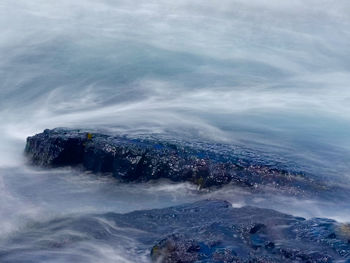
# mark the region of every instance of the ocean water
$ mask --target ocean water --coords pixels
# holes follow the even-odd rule
[[[350,205],[346,195],[323,198],[284,195],[277,192],[261,193],[254,195],[243,189],[228,187],[204,194],[189,184],[175,184],[168,182],[125,185],[70,168],[47,170],[28,166],[23,155],[26,137],[47,128],[62,127],[102,129],[118,133],[164,135],[210,142],[218,142],[239,147],[243,153],[255,153],[268,164],[275,163],[293,170],[304,171],[315,179],[329,184],[350,187],[350,3],[345,0],[334,1],[326,0],[282,1],[268,0],[223,0],[219,2],[206,2],[194,0],[160,1],[79,0],[75,1],[1,0],[0,6],[0,262],[149,262],[148,252],[138,250],[138,245],[125,237],[127,245],[117,246],[92,240],[58,251],[45,248],[38,251],[31,240],[20,245],[10,242],[14,236],[20,236],[31,228],[33,222],[46,222],[51,219],[108,212],[124,212],[170,206],[209,197],[229,200],[235,206],[252,205],[271,208],[295,215],[307,217],[330,217],[342,222],[350,222]],[[55,234],[41,233],[37,239],[56,239]]]

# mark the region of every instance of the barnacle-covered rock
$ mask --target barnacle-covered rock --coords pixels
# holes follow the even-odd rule
[[[31,162],[36,165],[57,167],[71,165],[81,165],[86,169],[98,173],[107,173],[124,182],[135,181],[146,181],[163,178],[178,182],[187,181],[197,184],[200,188],[224,185],[230,183],[241,186],[255,188],[260,185],[269,185],[283,189],[302,189],[309,188],[320,189],[317,185],[306,177],[296,173],[261,165],[254,165],[244,161],[223,146],[216,148],[209,144],[201,147],[183,142],[175,142],[154,138],[134,138],[118,135],[109,135],[88,131],[57,128],[52,130],[48,130],[28,138],[25,151]]]

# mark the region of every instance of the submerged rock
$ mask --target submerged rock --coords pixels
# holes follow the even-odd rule
[[[233,208],[229,202],[217,200],[204,200],[197,202],[168,208],[138,211],[125,214],[108,213],[104,214],[78,215],[30,225],[27,230],[23,229],[2,248],[11,248],[6,251],[0,248],[0,261],[10,263],[25,257],[28,262],[63,262],[66,256],[74,257],[74,262],[86,262],[89,253],[93,259],[100,252],[99,247],[111,246],[118,249],[133,262],[147,262],[151,261],[159,263],[206,263],[259,262],[263,263],[298,262],[312,263],[331,262],[350,262],[350,248],[349,237],[344,230],[347,226],[340,224],[333,220],[318,218],[307,220],[267,209],[252,207]],[[146,260],[141,260],[145,253],[149,254]],[[95,244],[90,246],[86,249],[86,244]]]
[[[61,129],[52,129],[28,138],[25,152],[33,164],[38,165],[55,167],[71,165],[81,165],[86,169],[98,173],[107,173],[124,182],[133,181],[147,181],[161,178],[165,178],[174,181],[188,181],[203,187],[218,186],[229,183],[242,186],[253,187],[263,184],[268,184],[282,188],[292,185],[296,188],[310,187],[315,184],[299,174],[295,174],[265,166],[248,164],[243,162],[232,153],[222,149],[222,153],[209,148],[205,149],[181,143],[174,143],[156,139],[130,138],[123,136],[107,135],[77,130]]]

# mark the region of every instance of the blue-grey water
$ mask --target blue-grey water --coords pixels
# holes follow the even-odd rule
[[[135,210],[168,206],[210,197],[228,199],[234,206],[253,205],[271,208],[284,212],[306,217],[323,216],[346,222],[350,221],[350,197],[346,201],[346,196],[323,199],[274,193],[252,195],[245,190],[229,187],[209,193],[199,193],[192,185],[161,182],[154,184],[128,185],[118,184],[111,180],[70,169],[46,170],[26,166],[23,154],[25,138],[46,128],[63,127],[79,127],[105,129],[115,132],[142,134],[158,134],[234,145],[244,153],[253,153],[268,163],[276,163],[294,170],[303,171],[318,180],[347,188],[350,183],[350,2],[346,0],[300,0],[292,1],[262,0],[237,0],[207,1],[189,0],[167,1],[75,0],[48,1],[40,0],[1,0],[0,5],[0,257],[3,262],[149,262],[148,254],[130,240],[122,247],[93,241],[77,244],[67,249],[31,253],[32,244],[27,244],[26,253],[9,256],[1,256],[16,248],[16,244],[9,244],[9,239],[28,230],[33,222],[43,222],[57,217],[106,212],[126,212]],[[56,237],[42,233],[42,240]]]

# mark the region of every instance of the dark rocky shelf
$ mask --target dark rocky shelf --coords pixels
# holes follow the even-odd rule
[[[230,203],[218,200],[205,200],[197,202],[168,208],[139,211],[123,214],[110,213],[79,216],[70,216],[49,221],[30,225],[27,230],[12,238],[6,246],[14,248],[4,253],[0,252],[0,262],[15,262],[19,258],[25,258],[27,251],[31,251],[31,255],[58,262],[61,255],[56,252],[78,246],[89,240],[107,244],[111,246],[128,248],[128,241],[133,240],[131,246],[137,246],[140,254],[147,253],[153,262],[172,263],[209,263],[258,262],[262,263],[299,262],[317,263],[344,262],[350,262],[350,226],[338,223],[334,220],[319,218],[315,218],[308,220],[277,212],[273,210],[251,207],[233,208]],[[45,255],[41,255],[41,251],[45,251]]]
[[[109,135],[78,130],[57,128],[52,130],[46,130],[42,133],[27,138],[25,152],[32,164],[49,167],[72,166],[81,166],[90,171],[100,174],[110,174],[123,182],[143,182],[163,178],[177,182],[188,181],[203,187],[221,186],[229,183],[245,187],[255,188],[261,185],[266,185],[296,191],[310,189],[315,193],[324,187],[300,173],[295,173],[262,165],[253,165],[239,158],[223,146],[220,150],[209,147],[205,148],[178,142],[173,142],[160,139],[148,138],[130,138],[125,136]]]

